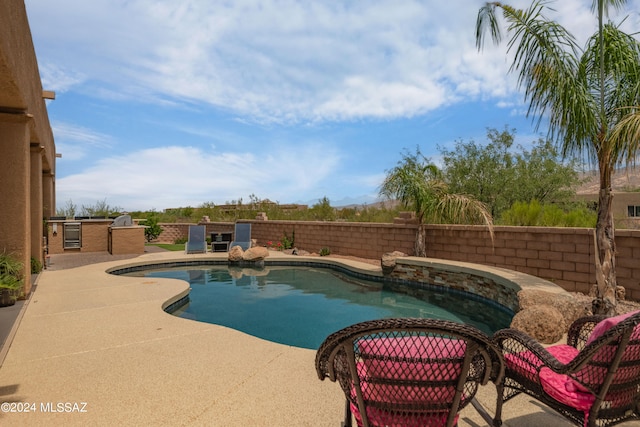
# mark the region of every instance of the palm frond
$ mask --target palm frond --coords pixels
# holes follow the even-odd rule
[[[627,2],[627,0],[593,0],[591,10],[595,13],[602,9],[603,13],[608,16],[608,10],[609,6],[613,7],[613,8],[618,10],[622,8]]]
[[[445,192],[441,194],[434,207],[434,214],[436,219],[440,219],[441,222],[456,224],[484,225],[487,226],[493,243],[494,239],[493,219],[486,205],[471,196]]]
[[[500,4],[496,2],[487,2],[479,11],[476,22],[476,46],[478,50],[482,50],[484,46],[484,40],[485,34],[488,30],[495,44],[499,44],[502,39],[502,35],[495,11]]]
[[[620,120],[614,128],[610,136],[611,143],[614,147],[612,151],[618,153],[617,163],[625,162],[627,167],[634,164],[638,157],[638,153],[640,149],[640,105],[635,107],[626,109],[629,113]]]

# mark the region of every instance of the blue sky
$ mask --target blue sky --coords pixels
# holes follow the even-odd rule
[[[171,208],[249,199],[250,194],[282,203],[314,203],[326,195],[334,206],[374,202],[385,173],[398,162],[404,149],[414,150],[417,145],[437,163],[439,146],[451,148],[456,140],[484,142],[487,128],[516,128],[519,143],[525,145],[547,133],[543,127],[536,134],[512,75],[507,74],[510,63],[505,44],[476,51],[474,36],[475,18],[482,1],[337,0],[323,1],[267,0],[262,1],[166,0],[25,0],[44,89],[56,91],[56,100],[47,102],[58,154],[56,177],[58,208],[71,201],[79,207],[93,205],[102,200],[125,211]],[[571,30],[581,43],[597,28],[589,0],[562,0],[551,4],[556,10],[548,13]],[[626,27],[640,29],[640,0],[628,1]],[[526,7],[530,1],[511,1],[513,6]]]

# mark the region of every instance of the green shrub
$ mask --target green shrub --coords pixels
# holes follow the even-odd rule
[[[17,290],[21,288],[23,284],[23,264],[10,255],[3,252],[0,256],[0,288]]]
[[[162,228],[158,224],[158,216],[155,214],[150,214],[147,218],[143,223],[146,227],[144,232],[145,236],[147,242],[151,242],[153,240],[157,239],[162,232]]]
[[[43,267],[39,260],[38,260],[33,257],[31,257],[31,274],[37,274],[41,272]]]
[[[174,240],[174,244],[184,244],[188,241],[188,237],[181,237]]]
[[[511,208],[503,212],[499,222],[501,225],[522,226],[570,227],[577,227],[594,228],[597,220],[597,214],[583,206],[578,206],[574,205],[564,209],[556,205],[550,204],[542,205],[536,200],[529,202],[517,202],[513,204]]]
[[[322,247],[319,253],[320,256],[326,256],[330,255],[331,252],[329,248],[325,247]]]
[[[292,236],[290,239],[289,237],[285,232],[284,235],[281,239],[282,248],[286,250],[287,249],[291,249],[294,247],[295,243],[295,231],[292,232]]]

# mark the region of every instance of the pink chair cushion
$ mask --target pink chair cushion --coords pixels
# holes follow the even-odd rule
[[[505,360],[511,369],[517,369],[531,378],[535,378],[538,369],[540,369],[539,378],[541,385],[546,393],[558,401],[582,411],[588,410],[596,398],[583,387],[569,376],[556,373],[548,367],[542,367],[541,361],[530,352],[528,351],[521,353],[505,354]],[[548,347],[547,351],[559,361],[565,364],[570,362],[579,352],[577,349],[569,345],[564,344]]]
[[[616,316],[607,318],[601,321],[596,325],[588,338],[586,342],[587,345],[594,341],[605,333],[611,328],[615,326],[622,321],[640,312],[640,311],[635,311]]]
[[[369,424],[373,427],[442,427],[446,425],[448,413],[420,414],[406,414],[392,413],[378,408],[368,407],[367,412],[369,420]],[[362,418],[356,405],[351,403],[351,409],[358,426],[362,426]],[[454,421],[454,425],[456,425],[459,417],[456,413]]]
[[[522,373],[526,373],[528,377],[533,377],[537,376],[538,369],[542,366],[542,361],[536,357],[533,353],[529,351],[518,353],[509,353],[505,354],[505,360],[511,369],[519,370]],[[578,350],[571,346],[564,344],[547,347],[546,350],[557,359],[563,363],[567,363],[573,359],[578,354]]]
[[[367,339],[358,342],[359,351],[363,358],[363,370],[359,370],[363,395],[366,400],[405,404],[420,403],[430,404],[437,403],[445,404],[452,401],[456,391],[455,386],[450,384],[444,385],[435,384],[428,386],[413,386],[398,384],[380,384],[376,380],[401,380],[438,381],[454,380],[460,375],[467,344],[462,340],[438,337],[412,336],[408,337]],[[420,417],[429,417],[423,412]]]
[[[546,393],[558,401],[574,408],[587,412],[595,400],[595,396],[588,392],[583,386],[567,375],[558,374],[549,368],[543,367],[540,371],[540,381],[543,388]],[[575,348],[568,345],[559,345],[548,348],[549,352],[561,362],[565,364],[570,362],[580,352]]]

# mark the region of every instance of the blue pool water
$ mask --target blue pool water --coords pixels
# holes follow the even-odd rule
[[[187,281],[192,285],[188,303],[172,313],[184,318],[226,326],[271,341],[303,348],[316,349],[328,335],[346,326],[366,320],[394,317],[413,317],[446,319],[473,325],[489,334],[509,325],[513,314],[487,301],[470,298],[468,294],[452,293],[444,289],[420,291],[418,297],[390,290],[388,285],[375,281],[369,281],[345,275],[329,269],[304,267],[269,267],[263,271],[234,269],[226,266],[203,267],[176,267],[160,270],[151,270],[134,273],[135,276],[174,278]]]

